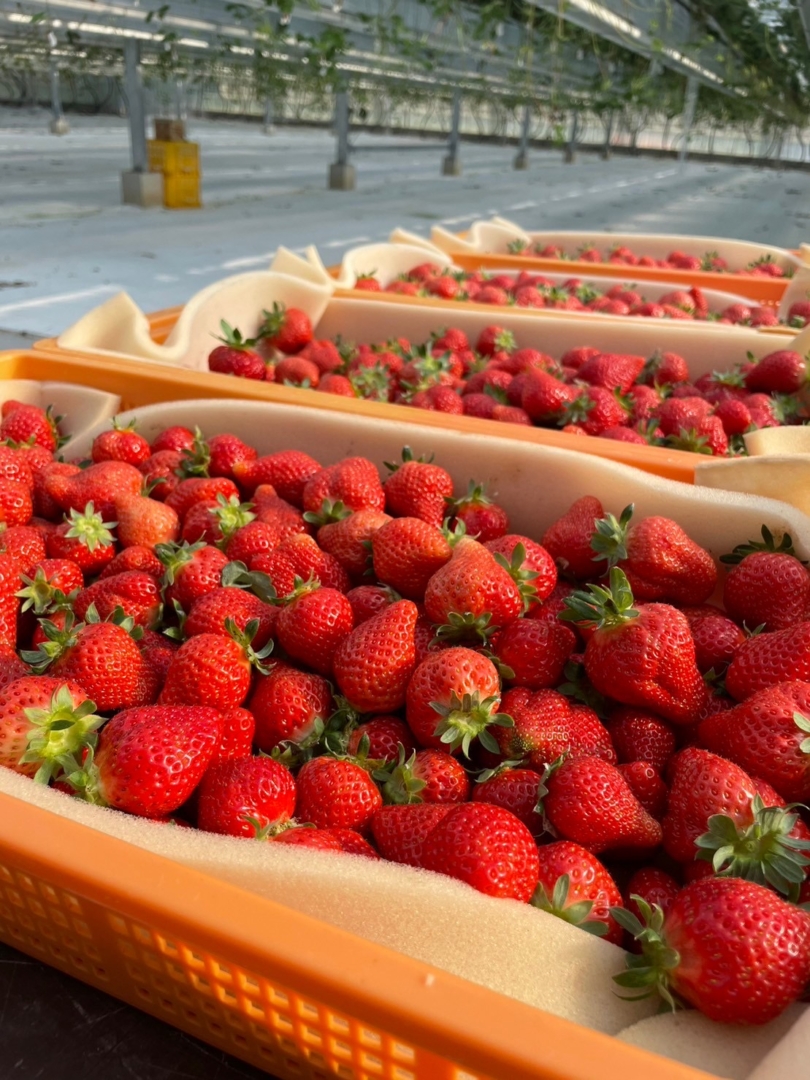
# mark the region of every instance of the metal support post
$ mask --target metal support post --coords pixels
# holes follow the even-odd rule
[[[683,117],[683,130],[682,141],[678,156],[678,161],[685,164],[688,154],[688,146],[695,114],[699,87],[697,79],[693,76],[688,76],[687,81]]]
[[[59,69],[56,61],[52,56],[49,61],[52,118],[50,124],[50,133],[57,135],[66,135],[70,129],[69,125],[64,116],[61,102]]]
[[[519,170],[524,170],[528,169],[528,150],[531,119],[531,105],[527,102],[524,106],[522,122],[520,143],[518,152],[514,160],[514,169]]]
[[[337,155],[336,160],[330,167],[328,185],[330,189],[341,190],[353,190],[355,186],[356,176],[354,167],[348,163],[350,150],[349,141],[349,95],[346,89],[341,88],[336,92],[335,111],[335,125],[337,145],[336,149]]]
[[[565,163],[573,163],[576,161],[577,147],[577,143],[579,131],[579,115],[574,111],[569,139],[565,149],[564,158]]]
[[[613,111],[609,111],[603,147],[601,154],[601,158],[608,161],[611,157],[611,143],[613,131],[614,119],[614,115]]]
[[[132,164],[132,170],[122,173],[122,202],[144,207],[163,205],[163,177],[161,173],[149,173],[148,168],[148,159],[146,139],[146,121],[143,88],[140,67],[139,45],[136,39],[126,39],[124,43],[125,77],[125,87],[129,120]]]
[[[275,132],[274,121],[274,115],[273,102],[272,98],[268,96],[265,101],[263,125],[263,130],[265,134],[272,134]]]
[[[450,135],[448,141],[448,152],[442,163],[442,174],[446,176],[456,176],[461,175],[461,164],[459,158],[460,123],[461,111],[461,95],[460,90],[456,88],[453,95]]]

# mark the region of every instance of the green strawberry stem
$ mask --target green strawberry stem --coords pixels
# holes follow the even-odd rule
[[[810,849],[810,842],[790,836],[798,821],[798,814],[791,812],[795,806],[779,807],[766,807],[758,794],[751,802],[754,818],[750,826],[739,826],[727,815],[719,814],[711,816],[708,821],[708,831],[694,841],[699,849],[696,859],[711,862],[716,875],[726,877],[738,877],[763,885],[769,885],[790,898],[796,898],[810,861],[802,852]]]
[[[203,436],[199,427],[195,427],[195,435],[192,448],[182,450],[182,461],[176,473],[183,478],[196,477],[208,477],[211,456],[209,447]]]
[[[78,760],[85,748],[92,749],[98,739],[95,730],[106,721],[95,713],[95,703],[88,699],[75,707],[68,686],[61,686],[53,695],[48,708],[30,708],[25,710],[25,715],[32,727],[27,736],[27,749],[20,759],[20,764],[38,764],[39,768],[34,776],[35,782],[45,785],[59,772],[71,772],[78,767]]]
[[[214,335],[216,339],[233,349],[240,351],[246,351],[253,348],[256,344],[256,339],[244,338],[238,328],[231,327],[226,320],[222,319],[220,325],[222,332],[221,336]]]
[[[438,702],[430,702],[431,707],[442,717],[433,734],[453,752],[460,747],[464,756],[469,757],[472,740],[477,738],[483,747],[495,754],[500,753],[499,745],[488,729],[492,725],[504,727],[514,727],[514,721],[512,717],[496,711],[500,698],[493,696],[480,701],[479,693],[465,694],[460,698],[453,691],[450,698],[450,705],[446,706]]]
[[[103,806],[108,806],[109,804],[102,791],[101,775],[94,759],[95,743],[88,746],[81,766],[75,759],[73,763],[74,768],[69,771],[67,767],[61,779],[72,787],[78,797],[94,805]]]
[[[495,553],[494,557],[499,566],[507,572],[518,587],[523,601],[523,611],[527,611],[537,596],[537,591],[533,582],[539,576],[537,572],[525,568],[526,550],[522,543],[518,543],[514,548],[510,559],[506,558],[501,552]]]
[[[437,626],[433,642],[456,642],[480,640],[484,645],[499,627],[491,624],[492,614],[487,612],[477,616],[470,612],[461,613],[455,612],[449,612],[447,616],[448,623]]]
[[[79,590],[74,590],[67,596],[59,589],[48,581],[44,571],[40,565],[33,578],[20,574],[20,579],[23,583],[23,588],[14,594],[23,601],[20,611],[24,612],[33,609],[34,614],[38,616],[58,610],[70,608]]]
[[[173,542],[162,544],[157,544],[154,549],[156,556],[163,564],[165,568],[162,585],[163,589],[174,583],[179,570],[193,560],[195,554],[207,546],[203,540],[192,544],[185,541],[181,544]]]
[[[737,545],[731,553],[721,556],[720,561],[726,565],[735,565],[741,562],[747,555],[759,552],[764,552],[784,554],[796,556],[796,552],[793,545],[792,537],[788,533],[784,533],[778,544],[770,529],[764,523],[761,529],[762,541],[750,540],[743,544]]]
[[[608,589],[592,583],[586,590],[577,590],[568,597],[564,608],[559,617],[575,624],[599,629],[620,626],[638,617],[639,613],[633,606],[634,598],[625,574],[620,568],[613,566],[610,571]]]
[[[307,511],[303,516],[305,521],[318,527],[327,524],[337,522],[351,515],[352,511],[344,505],[342,501],[338,500],[324,499],[319,512]]]
[[[445,497],[445,501],[452,514],[457,514],[459,510],[474,507],[481,507],[491,505],[491,501],[485,493],[484,485],[473,480],[468,481],[468,489],[466,494],[458,498],[454,498],[450,496]]]
[[[608,932],[608,924],[600,919],[588,919],[594,905],[592,900],[584,900],[568,905],[567,901],[570,884],[569,874],[563,874],[556,881],[550,898],[543,884],[539,883],[530,903],[534,906],[598,937],[604,937]]]
[[[272,313],[266,310],[262,310],[263,320],[256,339],[269,338],[275,337],[282,330],[286,320],[286,306],[282,303],[274,302]]]
[[[72,508],[64,518],[72,527],[65,533],[66,538],[77,539],[92,553],[100,546],[107,546],[113,543],[115,539],[111,530],[119,523],[115,521],[105,522],[100,514],[95,512],[93,501],[86,503],[83,513]]]
[[[609,513],[595,523],[595,531],[592,536],[590,546],[595,551],[594,561],[606,560],[608,569],[616,566],[619,562],[627,559],[627,535],[635,507],[631,503],[623,511],[618,521],[613,514]]]
[[[423,799],[420,793],[426,786],[426,781],[417,777],[414,773],[414,765],[416,761],[416,752],[414,750],[406,761],[404,746],[398,743],[398,758],[372,773],[373,778],[380,784],[383,797],[386,803],[399,805],[421,803]]]
[[[227,617],[223,623],[228,634],[244,651],[246,657],[251,665],[257,669],[260,673],[265,675],[269,673],[269,668],[262,663],[270,656],[274,647],[274,643],[272,639],[259,651],[255,651],[252,646],[252,642],[259,628],[259,619],[251,619],[246,625],[244,631],[239,629],[233,618]]]
[[[271,604],[277,600],[277,593],[269,575],[258,571],[248,571],[246,564],[239,561],[234,561],[227,564],[223,569],[221,577],[222,586],[234,586],[253,593],[266,603]]]
[[[641,952],[637,954],[627,953],[626,958],[627,970],[612,977],[620,987],[639,991],[639,993],[628,996],[626,1000],[639,1000],[658,993],[674,1012],[678,1004],[677,999],[670,988],[671,974],[680,964],[680,954],[667,945],[664,930],[664,913],[658,904],[651,905],[638,895],[634,894],[630,897],[635,901],[642,915],[642,921],[624,907],[612,907],[609,914],[641,945]]]
[[[253,521],[256,516],[252,511],[254,506],[251,502],[241,503],[238,496],[234,495],[226,499],[225,495],[219,494],[216,501],[218,505],[214,508],[213,513],[217,520],[222,537],[217,546],[224,549],[230,539],[239,529]]]
[[[83,623],[75,624],[75,619],[72,611],[68,611],[65,616],[64,630],[48,619],[40,619],[39,624],[47,640],[41,643],[36,650],[24,650],[20,652],[21,659],[31,667],[36,674],[41,674],[57,659],[72,646],[77,642],[76,634]]]

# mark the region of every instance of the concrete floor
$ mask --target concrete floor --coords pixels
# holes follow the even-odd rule
[[[617,158],[607,163],[584,154],[575,165],[564,165],[558,152],[532,152],[529,171],[512,171],[514,148],[462,144],[463,177],[443,178],[439,174],[443,145],[435,141],[355,134],[358,189],[350,194],[326,191],[327,168],[334,155],[334,140],[327,132],[284,129],[266,137],[258,125],[236,122],[190,121],[189,137],[201,143],[204,209],[197,211],[145,211],[120,205],[120,172],[130,164],[126,122],[112,117],[71,117],[72,132],[61,139],[48,134],[45,112],[0,109],[0,335],[0,345],[13,343],[18,332],[42,336],[58,333],[103,299],[124,288],[146,312],[181,302],[219,277],[267,264],[279,243],[295,249],[316,242],[326,263],[337,262],[349,246],[386,238],[396,224],[426,235],[434,222],[461,229],[474,219],[498,213],[531,228],[609,229],[615,232],[677,232],[743,238],[790,247],[810,238],[810,174],[728,166]]]

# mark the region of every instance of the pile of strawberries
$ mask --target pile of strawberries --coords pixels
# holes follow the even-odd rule
[[[780,325],[774,309],[753,304],[734,303],[720,312],[710,312],[704,292],[697,287],[671,290],[655,301],[647,301],[636,284],[618,283],[603,292],[579,278],[571,278],[560,284],[536,272],[522,271],[518,273],[450,270],[428,262],[420,264],[383,287],[374,274],[361,275],[354,286],[357,290],[482,303],[498,306],[516,306],[524,308],[601,313],[607,315],[698,320],[756,327]],[[792,305],[789,315],[789,324],[797,328],[805,326],[810,316],[810,301],[801,301]]]
[[[648,255],[639,255],[626,245],[617,244],[603,252],[592,243],[586,243],[573,252],[566,252],[561,246],[553,244],[545,245],[538,243],[530,250],[530,245],[522,241],[514,241],[509,246],[509,254],[532,254],[540,258],[646,267],[702,272],[730,272],[743,275],[779,278],[791,278],[794,271],[781,269],[770,254],[754,260],[745,267],[730,267],[727,261],[715,251],[707,251],[701,256],[688,254],[678,250],[671,251],[665,259],[657,259]]]
[[[376,344],[352,345],[314,337],[311,323],[303,311],[278,305],[273,313],[268,313],[256,339],[247,340],[224,322],[222,343],[208,356],[211,371],[313,389],[345,397],[391,402],[439,412],[519,424],[556,428],[571,434],[597,436],[641,445],[664,446],[717,456],[744,454],[743,434],[759,428],[806,422],[808,413],[800,394],[808,380],[807,360],[794,350],[778,349],[757,361],[750,356],[732,370],[704,375],[692,382],[686,361],[674,352],[658,352],[649,358],[639,355],[604,353],[592,346],[572,349],[557,359],[534,348],[519,348],[512,333],[494,325],[484,328],[473,347],[464,331],[453,327],[434,335],[428,343],[415,346],[403,338]]]
[[[593,495],[580,499],[540,537],[511,533],[507,512],[474,484],[459,498],[445,469],[405,453],[383,481],[371,460],[351,456],[327,467],[295,448],[263,456],[232,433],[210,436],[171,426],[149,443],[131,427],[114,427],[95,438],[90,462],[60,462],[55,421],[38,408],[11,401],[3,406],[0,427],[0,505],[4,522],[0,562],[0,764],[90,802],[146,818],[259,842],[292,844],[434,870],[491,895],[531,904],[632,950],[620,984],[690,1003],[718,1021],[763,1024],[800,996],[810,977],[810,917],[798,903],[808,897],[809,832],[803,817],[810,790],[810,575],[785,536],[736,548],[721,579],[712,557],[667,517],[612,516]]]

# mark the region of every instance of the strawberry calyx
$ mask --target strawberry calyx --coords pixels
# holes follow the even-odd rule
[[[555,883],[550,897],[544,885],[539,883],[530,901],[533,906],[599,937],[604,937],[609,931],[608,924],[602,920],[589,918],[595,905],[592,900],[583,900],[571,904],[567,904],[570,885],[570,877],[567,873],[561,875]]]
[[[658,993],[674,1012],[680,1003],[670,987],[671,973],[677,969],[681,961],[680,954],[668,945],[664,933],[664,912],[658,904],[651,905],[639,895],[631,895],[641,914],[641,919],[624,907],[610,907],[610,916],[641,945],[641,953],[627,953],[626,958],[627,970],[613,976],[614,981],[622,987],[640,992],[627,996],[625,1000],[640,1000]]]
[[[370,366],[364,366],[353,371],[348,376],[349,382],[356,396],[364,399],[388,402],[391,385],[389,370],[382,364],[376,363]]]
[[[607,699],[594,688],[587,676],[584,663],[576,660],[569,660],[565,665],[563,673],[566,681],[561,684],[556,688],[558,692],[575,701],[586,705],[595,712],[598,717],[603,720],[607,718],[609,714]]]
[[[494,343],[496,350],[510,352],[514,351],[517,347],[517,343],[513,333],[508,330],[502,330],[494,337]]]
[[[104,794],[100,771],[94,761],[95,743],[87,746],[80,763],[78,759],[73,760],[73,767],[70,771],[66,768],[60,779],[72,787],[76,795],[83,800],[97,806],[108,806],[109,804]]]
[[[802,714],[798,712],[793,712],[793,720],[799,730],[806,734],[810,733],[810,721]],[[803,740],[799,747],[800,752],[810,755],[810,738]]]
[[[386,804],[404,805],[424,802],[421,793],[426,786],[426,781],[416,776],[414,772],[414,766],[416,762],[416,750],[413,751],[406,761],[404,746],[398,743],[398,758],[375,770],[372,774],[373,779],[381,785],[381,791]]]
[[[195,477],[208,477],[211,458],[210,449],[199,427],[195,427],[194,440],[191,448],[182,449],[182,461],[175,471],[176,475],[184,479]]]
[[[430,706],[441,718],[434,731],[434,735],[453,752],[460,748],[465,757],[469,757],[472,740],[477,738],[484,748],[494,753],[500,753],[500,747],[489,730],[489,726],[514,727],[514,721],[511,716],[497,711],[500,700],[496,695],[482,700],[477,692],[463,694],[461,698],[453,691],[448,705],[438,702],[430,702]]]
[[[39,625],[47,640],[40,643],[36,650],[21,650],[20,655],[22,660],[29,665],[36,674],[42,674],[48,667],[71,647],[76,644],[78,630],[85,624],[76,622],[72,611],[67,611],[65,617],[64,628],[59,627],[49,619],[39,619]]]
[[[525,568],[526,558],[527,553],[525,547],[522,543],[518,543],[513,550],[509,560],[500,552],[494,554],[495,560],[501,568],[507,572],[518,587],[521,596],[523,600],[523,611],[527,611],[537,596],[537,591],[533,582],[539,576],[538,572]]]
[[[444,518],[441,530],[452,549],[463,537],[467,536],[467,532],[466,523],[460,519],[456,519],[453,523],[453,528],[450,527],[451,517]]]
[[[468,489],[466,494],[457,498],[446,496],[445,501],[449,510],[455,515],[460,511],[471,508],[479,508],[491,505],[492,501],[486,496],[484,485],[471,479],[468,484]]]
[[[271,751],[268,756],[292,769],[296,769],[311,759],[324,753],[326,748],[324,740],[327,733],[327,725],[322,717],[317,716],[313,721],[311,728],[297,740],[293,739],[281,740]],[[340,756],[336,753],[332,756]]]
[[[306,580],[297,575],[294,577],[293,590],[281,597],[277,597],[272,602],[277,606],[287,606],[300,598],[318,590],[322,587],[320,580],[312,573]]]
[[[20,764],[38,764],[39,768],[33,777],[35,782],[45,785],[58,773],[71,771],[78,766],[78,757],[85,749],[94,747],[97,740],[96,729],[104,723],[105,719],[95,713],[96,705],[89,699],[75,706],[68,686],[62,686],[55,691],[47,708],[26,708],[25,715],[32,727],[27,736],[27,749],[20,759]]]
[[[392,474],[396,472],[402,465],[414,461],[420,463],[432,463],[435,456],[432,452],[429,456],[423,455],[415,457],[410,447],[406,445],[403,448],[401,453],[402,461],[396,463],[388,462],[384,462],[386,469]]]
[[[697,430],[693,428],[687,429],[681,427],[678,433],[667,436],[665,444],[674,449],[712,456],[713,452],[706,436],[698,434]]]
[[[528,241],[519,239],[511,240],[507,245],[507,254],[520,255],[528,248]]]
[[[223,568],[221,575],[221,585],[227,587],[232,586],[251,592],[266,603],[271,604],[277,602],[277,593],[269,575],[259,571],[249,571],[245,563],[240,561],[232,561]]]
[[[234,533],[244,526],[255,520],[256,516],[252,511],[254,504],[249,502],[241,503],[238,496],[233,495],[228,498],[219,493],[216,498],[217,505],[212,512],[218,523],[222,538],[216,545],[223,550]]]
[[[312,823],[299,823],[291,819],[280,821],[270,821],[246,813],[241,819],[251,826],[254,832],[252,839],[264,842],[274,840],[282,833],[292,828],[316,828]]]
[[[790,836],[799,819],[799,814],[792,812],[799,804],[793,804],[783,807],[766,807],[761,797],[757,794],[752,801],[753,820],[749,826],[738,825],[730,816],[722,814],[712,815],[708,820],[708,830],[694,841],[699,849],[696,859],[711,862],[715,875],[723,877],[738,877],[763,885],[768,885],[792,899],[796,899],[810,861],[802,852],[810,849],[810,842]]]
[[[499,762],[496,766],[482,769],[474,775],[474,779],[475,783],[484,783],[500,775],[513,769],[522,767],[525,763],[525,759],[510,759]]]
[[[604,517],[595,522],[595,530],[591,539],[590,545],[595,553],[594,561],[606,560],[607,568],[612,568],[628,558],[627,547],[627,537],[630,524],[634,511],[634,504],[629,504],[622,512],[619,520],[612,513],[606,513]]]
[[[488,612],[483,613],[477,616],[470,612],[461,613],[457,612],[449,612],[447,616],[448,622],[437,626],[431,644],[446,642],[455,643],[478,640],[485,645],[499,627],[492,625],[492,614]]]
[[[262,313],[263,321],[258,332],[257,339],[272,338],[278,335],[284,327],[287,315],[287,307],[282,303],[278,302],[274,302],[272,312],[263,309]]]
[[[226,320],[222,319],[219,324],[223,334],[214,336],[225,345],[237,351],[248,351],[254,348],[257,343],[257,339],[248,338],[244,338],[238,328],[232,327],[228,324]]]
[[[773,534],[767,526],[763,524],[761,528],[762,541],[750,540],[743,544],[737,545],[731,553],[721,556],[720,561],[726,565],[735,565],[742,561],[746,556],[758,552],[766,552],[791,555],[797,557],[791,535],[787,533],[783,534],[778,544]]]
[[[318,527],[328,524],[337,522],[349,516],[354,512],[341,501],[327,498],[322,501],[320,512],[308,511],[303,514],[305,521]]]
[[[626,576],[620,568],[613,566],[610,571],[608,588],[594,584],[588,585],[587,590],[577,590],[566,598],[565,606],[558,618],[580,625],[597,629],[620,626],[638,617],[640,613],[633,607],[634,601],[633,594]]]
[[[774,393],[770,395],[771,400],[770,407],[772,413],[779,424],[788,424],[803,410],[803,404],[797,394],[781,393]]]
[[[226,617],[224,624],[226,632],[243,650],[246,658],[251,666],[256,668],[260,673],[265,675],[269,673],[269,668],[262,663],[270,656],[275,645],[272,639],[260,650],[253,650],[252,643],[260,625],[259,619],[251,619],[245,626],[245,630],[240,630],[232,617]]]
[[[99,547],[106,547],[113,543],[115,539],[111,531],[119,523],[115,521],[105,522],[101,514],[95,512],[94,502],[90,501],[86,504],[83,512],[72,507],[64,520],[70,524],[70,528],[65,535],[67,539],[78,539],[92,553]]]
[[[588,395],[587,391],[583,391],[562,409],[560,419],[560,425],[577,424],[581,424],[587,421],[589,412],[596,406],[594,400]]]
[[[24,587],[14,594],[23,601],[20,611],[24,612],[33,609],[34,614],[38,616],[64,609],[70,608],[78,593],[76,588],[68,595],[50,582],[41,566],[38,566],[33,578],[23,574],[19,575]]]
[[[113,417],[111,424],[113,430],[117,432],[132,433],[136,431],[137,427],[137,420],[134,418],[127,423],[123,422],[120,417]]]
[[[207,546],[204,541],[198,541],[192,544],[185,541],[181,543],[173,542],[155,545],[154,553],[165,568],[162,585],[163,589],[174,583],[180,570],[194,559],[196,554]]]

